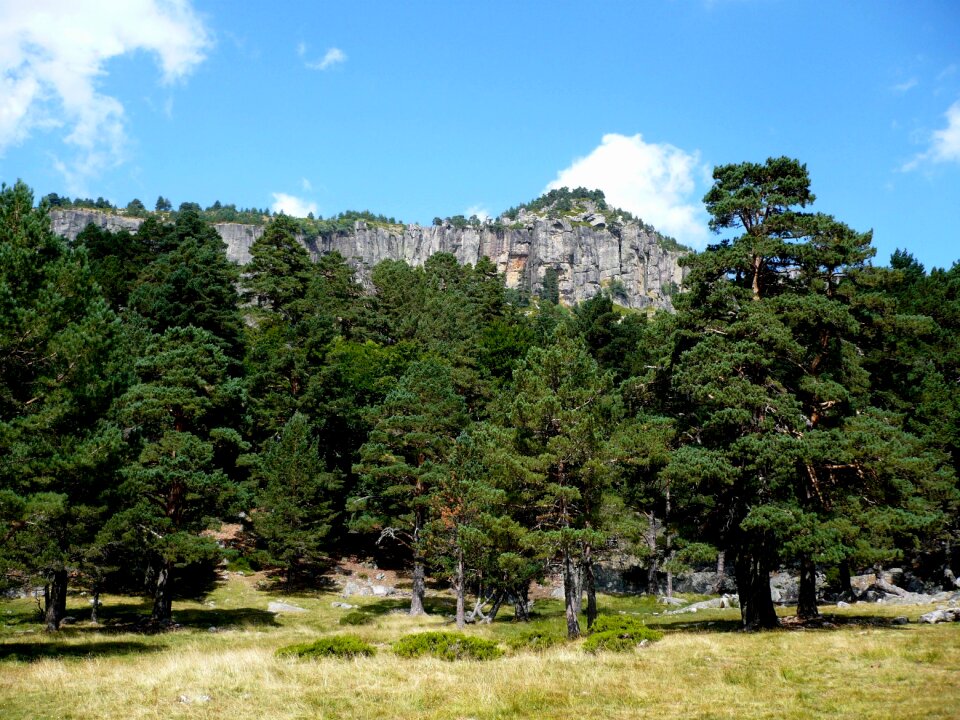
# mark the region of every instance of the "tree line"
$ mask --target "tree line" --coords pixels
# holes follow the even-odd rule
[[[506,605],[525,620],[531,584],[555,568],[563,575],[568,635],[596,618],[596,563],[613,553],[629,553],[647,565],[652,589],[661,575],[721,559],[734,571],[745,628],[776,626],[769,571],[787,565],[800,571],[800,616],[817,615],[816,573],[823,570],[842,591],[854,570],[903,559],[925,576],[948,582],[956,568],[958,429],[960,425],[960,266],[928,272],[907,251],[897,251],[886,268],[872,265],[871,236],[808,208],[814,201],[805,165],[784,157],[766,162],[719,166],[705,201],[713,229],[735,235],[685,259],[690,272],[673,314],[644,315],[619,308],[609,292],[572,308],[507,290],[489,259],[461,267],[450,254],[436,254],[422,268],[386,260],[372,271],[373,293],[362,289],[345,259],[333,253],[313,262],[296,239],[299,222],[280,214],[271,221],[242,269],[227,260],[220,237],[193,207],[181,208],[172,222],[150,216],[134,235],[88,227],[70,244],[50,233],[48,209],[22,182],[0,191],[0,569],[5,585],[42,585],[46,627],[59,628],[70,584],[101,592],[143,593],[153,598],[152,622],[169,623],[173,597],[202,591],[226,552],[293,583],[310,583],[342,554],[382,554],[406,565],[413,580],[410,613],[422,613],[426,575],[446,578],[456,593],[459,625],[473,596],[473,617],[491,619]],[[244,545],[224,551],[213,532],[225,521],[242,526]]]

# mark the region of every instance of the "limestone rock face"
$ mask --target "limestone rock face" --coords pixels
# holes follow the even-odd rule
[[[557,270],[561,303],[570,305],[587,300],[608,288],[618,303],[627,307],[672,309],[671,297],[683,282],[684,272],[677,262],[684,253],[662,248],[655,235],[634,222],[608,224],[602,214],[553,218],[522,212],[513,225],[491,224],[460,228],[447,224],[428,226],[386,226],[358,221],[350,231],[300,239],[314,258],[335,251],[344,256],[357,270],[361,280],[367,279],[371,268],[385,259],[402,260],[412,265],[421,265],[436,252],[452,253],[461,264],[475,264],[485,256],[495,263],[509,288],[526,289],[535,294],[539,292],[548,269]],[[136,231],[142,220],[86,210],[55,210],[51,213],[54,231],[72,241],[89,222],[108,229]],[[263,226],[222,223],[213,225],[226,244],[227,256],[242,265],[250,260],[250,245],[263,234]]]

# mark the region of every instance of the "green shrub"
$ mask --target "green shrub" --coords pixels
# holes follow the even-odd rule
[[[358,637],[353,635],[339,635],[319,639],[310,643],[295,644],[281,648],[276,652],[279,657],[294,657],[310,659],[333,658],[351,658],[359,656],[371,656],[375,654],[375,649]]]
[[[614,652],[630,652],[643,641],[653,642],[662,638],[662,633],[649,628],[636,618],[625,616],[600,616],[594,623],[589,636],[583,646],[585,651],[595,653],[603,651]]]
[[[402,637],[394,643],[393,650],[399,657],[410,658],[429,656],[449,661],[460,660],[488,660],[500,657],[502,652],[495,642],[478,638],[470,637],[460,633],[432,632],[425,632]]]
[[[515,650],[523,650],[542,651],[565,642],[567,638],[565,633],[561,630],[556,628],[532,628],[519,634],[508,641],[509,646]]]
[[[358,611],[352,611],[339,618],[339,625],[355,626],[364,625],[370,623],[373,618],[371,615]]]

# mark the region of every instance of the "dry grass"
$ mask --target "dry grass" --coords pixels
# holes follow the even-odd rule
[[[592,718],[806,718],[835,717],[880,718],[956,718],[960,700],[960,627],[846,625],[833,630],[796,630],[750,635],[723,630],[737,612],[721,611],[698,619],[699,629],[669,629],[665,640],[628,655],[587,655],[575,643],[541,653],[519,653],[488,663],[400,660],[390,653],[386,644],[406,632],[445,624],[439,615],[420,621],[388,612],[390,604],[366,602],[375,620],[369,625],[341,629],[335,622],[344,611],[330,607],[331,595],[300,596],[290,599],[311,612],[278,617],[276,623],[254,611],[271,599],[236,578],[212,595],[216,608],[197,603],[178,603],[176,614],[191,621],[191,628],[150,636],[77,627],[54,639],[36,631],[23,602],[0,604],[7,623],[0,631],[0,717],[10,720],[21,718],[361,718]],[[382,647],[377,657],[352,660],[300,661],[275,657],[276,648],[331,632],[353,631]],[[516,630],[511,622],[470,631],[501,640]],[[630,599],[607,599],[607,609],[629,610]],[[123,617],[125,600],[117,599],[104,615]],[[222,630],[211,634],[205,623],[216,618]],[[915,618],[924,608],[897,609]],[[551,615],[541,622],[560,621]]]

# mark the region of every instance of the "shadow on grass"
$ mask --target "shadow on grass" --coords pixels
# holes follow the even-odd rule
[[[337,590],[338,586],[330,577],[317,575],[307,578],[288,580],[281,576],[277,575],[266,580],[259,589],[268,592],[280,594],[290,597],[314,597],[321,593],[329,593]]]
[[[97,634],[105,635],[129,633],[153,634],[176,628],[197,629],[207,630],[212,627],[222,629],[247,626],[268,627],[279,627],[274,614],[262,609],[252,608],[221,609],[217,608],[175,608],[173,612],[173,626],[159,625],[151,622],[150,615],[152,604],[148,601],[113,604],[100,609],[100,625],[69,625],[64,628],[65,632],[88,635]]]
[[[162,646],[133,641],[106,641],[86,642],[82,644],[68,644],[40,641],[31,643],[27,642],[0,643],[0,661],[18,661],[31,662],[43,659],[78,658],[92,658],[162,651]]]
[[[385,599],[356,607],[353,611],[372,617],[379,617],[384,615],[405,613],[409,610],[410,601],[407,597],[397,599]],[[424,599],[424,608],[427,614],[452,614],[455,610],[455,600],[446,598],[428,597]]]
[[[279,627],[274,614],[265,610],[253,608],[220,609],[212,608],[198,608],[196,609],[176,609],[173,614],[174,620],[179,626],[205,629],[211,627],[226,628],[240,626]]]

